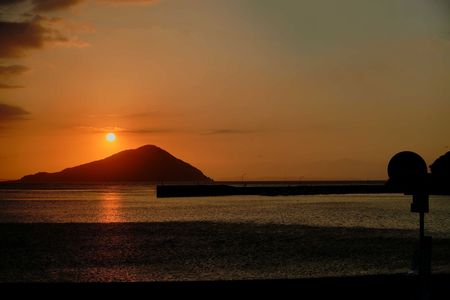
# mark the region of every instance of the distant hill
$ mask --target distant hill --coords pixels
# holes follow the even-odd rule
[[[432,165],[430,165],[431,174],[432,188],[439,193],[444,194],[450,194],[450,151],[436,159]]]
[[[148,182],[209,182],[213,180],[203,174],[200,170],[185,162],[173,156],[165,150],[153,145],[146,145],[139,148],[120,152],[104,159],[65,169],[59,172],[54,173],[40,172],[36,174],[24,176],[17,182],[28,183],[49,183],[90,182],[138,182],[136,181]]]

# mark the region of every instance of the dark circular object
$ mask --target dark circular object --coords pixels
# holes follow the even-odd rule
[[[427,174],[427,167],[426,163],[422,157],[414,152],[408,151],[404,151],[398,153],[391,158],[388,165],[388,175],[391,180],[407,183],[412,183],[416,182],[425,178]]]

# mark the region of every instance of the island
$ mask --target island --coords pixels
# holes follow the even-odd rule
[[[104,159],[65,169],[56,173],[41,172],[31,175],[26,175],[13,183],[81,183],[104,182],[137,182],[160,183],[170,182],[173,183],[209,183],[213,180],[202,173],[199,169],[175,157],[166,151],[154,145],[146,145],[136,149],[126,150],[115,154]]]

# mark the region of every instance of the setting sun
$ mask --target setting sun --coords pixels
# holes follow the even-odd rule
[[[114,142],[116,140],[116,136],[115,133],[107,133],[105,137],[105,139],[109,142]]]

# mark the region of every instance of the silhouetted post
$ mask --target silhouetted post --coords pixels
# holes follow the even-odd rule
[[[420,240],[423,240],[424,234],[424,212],[420,212]]]
[[[424,222],[425,218],[425,213],[429,213],[429,196],[425,185],[419,185],[413,195],[413,201],[411,205],[411,212],[415,212],[419,213],[419,243],[418,264],[418,268],[419,276],[426,277],[430,275],[431,271],[431,236],[425,236],[425,226]]]
[[[397,154],[390,160],[388,167],[389,183],[394,190],[404,193],[408,195],[412,195],[411,212],[419,213],[419,242],[417,254],[413,260],[413,266],[417,266],[420,283],[420,299],[430,299],[430,294],[431,256],[431,250],[432,240],[431,236],[425,236],[425,213],[429,213],[429,194],[427,180],[427,166],[423,158],[413,152],[405,151]]]

